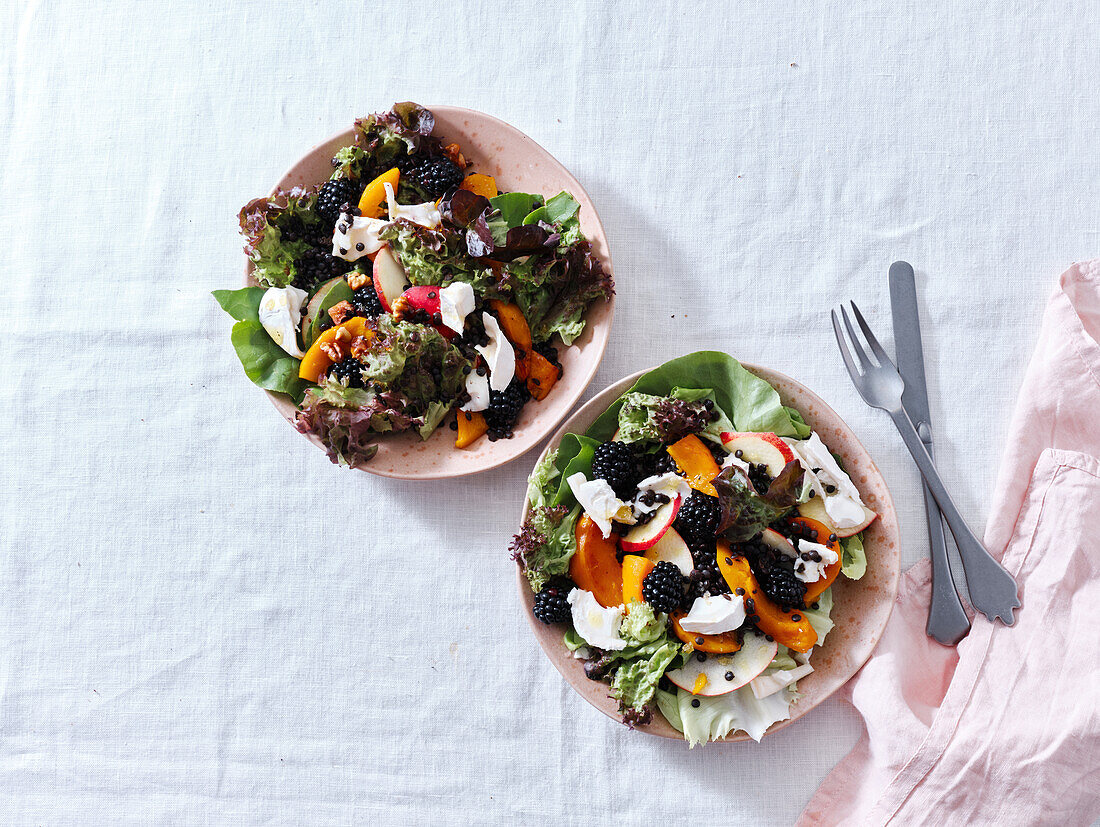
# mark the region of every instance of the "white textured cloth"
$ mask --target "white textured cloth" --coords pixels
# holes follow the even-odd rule
[[[520,614],[506,544],[517,522],[530,458],[473,479],[418,485],[339,470],[286,424],[243,375],[210,289],[238,286],[243,266],[234,214],[315,142],[397,99],[470,106],[509,120],[555,154],[588,188],[608,230],[619,288],[618,319],[594,388],[691,349],[718,348],[791,374],[825,396],[859,433],[891,484],[904,533],[903,564],[919,560],[926,548],[917,476],[888,420],[860,403],[835,352],[826,309],[851,296],[888,339],[887,265],[898,257],[914,262],[922,288],[930,389],[940,468],[969,520],[982,525],[1011,409],[1053,276],[1100,247],[1095,127],[1100,120],[1100,33],[1089,6],[904,3],[640,5],[526,3],[231,3],[209,14],[186,2],[4,4],[0,177],[6,204],[0,297],[9,330],[0,348],[9,384],[1,434],[7,447],[0,521],[0,820],[7,824],[134,823],[585,823],[701,820],[759,825],[790,822],[860,732],[855,713],[831,702],[762,743],[697,748],[627,732],[577,699],[539,652]]]

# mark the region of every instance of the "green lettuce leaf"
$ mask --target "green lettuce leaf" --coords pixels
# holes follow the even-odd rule
[[[506,228],[521,226],[526,216],[545,202],[541,195],[517,192],[503,193],[488,200],[491,207],[499,212]]]
[[[669,395],[674,388],[708,388],[713,390],[716,404],[729,417],[736,431],[773,432],[780,436],[797,437],[809,436],[810,431],[800,417],[795,418],[791,410],[783,405],[777,392],[766,381],[755,376],[729,355],[712,351],[701,351],[672,360],[643,375],[627,392],[638,392],[660,396]],[[609,440],[618,426],[618,413],[623,401],[619,398],[588,430],[587,435],[601,441]]]
[[[369,351],[364,359],[363,377],[373,386],[380,390],[400,393],[407,399],[414,415],[426,417],[433,402],[443,398],[454,398],[464,386],[465,376],[462,370],[470,364],[460,350],[449,342],[433,327],[405,322],[395,322],[387,313],[376,320],[376,335],[371,339]]]
[[[568,433],[559,444],[554,466],[559,470],[558,489],[554,499],[554,504],[563,504],[571,507],[576,504],[576,500],[566,480],[575,473],[584,473],[586,477],[591,477],[591,467],[595,448],[600,444],[597,440]]]
[[[558,246],[555,251],[509,262],[505,267],[503,280],[511,290],[529,325],[535,342],[544,342],[557,333],[566,345],[570,345],[581,333],[585,325],[584,316],[590,306],[599,299],[608,300],[615,290],[611,273],[604,270],[602,262],[593,253],[589,241],[582,239],[567,247]]]
[[[578,505],[570,509],[563,505],[534,507],[530,510],[518,534],[514,536],[510,549],[513,559],[520,565],[534,592],[540,591],[552,577],[566,574],[571,559],[576,550],[575,525],[582,508]]]
[[[619,701],[621,711],[634,710],[641,713],[653,698],[658,683],[672,663],[681,653],[681,647],[678,643],[666,640],[654,649],[647,657],[639,656],[622,663],[616,668],[612,677],[610,695]]]
[[[389,111],[372,114],[355,122],[356,143],[370,159],[375,168],[390,168],[400,159],[426,149],[434,150],[440,146],[440,140],[431,135],[434,128],[434,116],[431,111],[412,102],[395,103]]]
[[[818,637],[816,645],[822,645],[828,633],[835,626],[830,616],[833,605],[833,596],[831,587],[812,601],[819,607],[815,609],[808,607],[802,612],[816,632]]]
[[[779,643],[777,653],[768,667],[768,669],[777,670],[790,670],[796,668],[798,664],[791,655],[791,649]]]
[[[655,693],[655,698],[658,709],[673,728],[682,733],[684,728],[679,709],[678,697],[675,691],[669,691],[658,688]]]
[[[640,646],[667,637],[667,617],[663,614],[656,614],[653,609],[648,603],[632,601],[629,606],[626,614],[620,622],[619,635],[630,646]]]
[[[431,435],[451,408],[453,403],[434,400],[429,403],[428,408],[423,417],[423,423],[419,426],[418,431],[422,440],[427,440]]]
[[[587,643],[579,634],[571,625],[562,638],[566,648],[573,653],[579,649],[588,647]]]
[[[699,433],[709,424],[710,414],[701,402],[690,402],[670,396],[658,396],[632,392],[624,397],[618,420],[619,426],[618,439],[626,443],[645,442],[654,442],[670,443],[690,434]]]
[[[264,294],[268,288],[259,286],[250,286],[234,290],[214,290],[212,294],[223,310],[230,314],[237,321],[258,321],[258,308]]]
[[[683,654],[683,644],[669,633],[666,614],[656,614],[649,604],[632,601],[620,624],[619,635],[627,644],[623,650],[604,653],[604,658],[611,667],[611,696],[620,701],[620,712],[634,711],[631,720],[641,720],[653,696],[660,679],[675,660]]]
[[[303,239],[320,225],[321,220],[314,210],[317,191],[294,188],[289,191],[279,191],[272,196],[253,200],[243,207],[238,216],[241,233],[245,240],[244,249],[254,266],[253,275],[262,285],[283,287],[288,285],[298,277],[298,261],[312,246]]]
[[[311,389],[311,397],[317,401],[334,407],[352,410],[368,407],[375,399],[377,395],[373,390],[348,386],[338,380],[324,377],[321,385]],[[392,430],[392,426],[386,426],[379,429],[387,431]]]
[[[867,559],[862,540],[862,533],[841,539],[842,555],[842,566],[841,573],[850,579],[857,580],[864,576],[867,566]]]
[[[785,689],[762,699],[755,698],[750,686],[746,685],[732,692],[712,697],[695,696],[683,689],[677,689],[677,704],[682,732],[691,747],[724,737],[734,730],[743,731],[758,742],[773,723],[789,718],[789,694]],[[695,699],[700,703],[697,707],[692,704]]]
[[[545,206],[539,206],[533,210],[526,216],[522,219],[522,225],[527,226],[541,222],[548,222],[549,217]]]
[[[655,441],[665,443],[674,442],[682,437],[693,433],[722,445],[721,434],[734,430],[732,423],[718,404],[713,390],[675,387],[666,396],[638,393],[628,393],[623,396],[618,418],[618,439],[627,443]]]
[[[809,437],[813,430],[807,425],[799,411],[793,408],[784,406],[796,430],[796,434],[797,438],[802,439]]]
[[[558,464],[561,448],[549,452],[535,467],[528,479],[529,514],[511,545],[512,556],[521,566],[535,591],[539,591],[552,576],[565,574],[576,547],[574,531],[581,510],[570,493],[568,503],[558,496],[562,473]]]
[[[399,219],[381,229],[380,238],[389,242],[405,270],[411,284],[419,286],[446,286],[457,281],[469,283],[479,296],[491,298],[500,295],[491,269],[479,266],[477,260],[467,255],[465,234],[445,226],[435,229],[428,229],[403,219]]]
[[[419,420],[410,414],[407,400],[399,393],[387,392],[379,393],[372,389],[352,388],[329,378],[322,386],[308,388],[295,419],[295,425],[299,432],[316,435],[325,446],[332,462],[353,467],[361,466],[375,455],[378,447],[374,443],[377,434],[392,431],[405,431],[419,424]]]
[[[581,205],[567,192],[563,191],[545,201],[545,222],[555,225],[561,225],[577,216]]]
[[[266,288],[260,287],[247,287],[234,291],[220,290],[213,293],[216,300],[234,318],[239,320],[232,328],[231,341],[246,374],[251,381],[263,389],[288,395],[299,402],[310,383],[298,377],[300,361],[286,353],[270,336],[258,320],[258,307]]]
[[[690,402],[700,402],[708,400],[712,403],[713,407],[709,409],[711,420],[699,435],[719,445],[723,444],[722,435],[736,430],[726,413],[718,403],[715,392],[711,389],[689,389],[676,387],[669,394],[675,398]]]
[[[556,481],[560,476],[560,472],[556,465],[559,450],[551,450],[538,462],[528,478],[527,498],[532,507],[539,507],[549,505],[556,499],[558,488]]]

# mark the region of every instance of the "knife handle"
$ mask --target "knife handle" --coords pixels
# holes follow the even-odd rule
[[[931,598],[926,633],[943,645],[954,646],[970,631],[971,623],[965,612],[951,573],[948,556],[943,518],[928,486],[922,480],[922,488],[925,505],[931,553],[932,572],[931,579]],[[930,442],[923,442],[931,458],[932,448]]]

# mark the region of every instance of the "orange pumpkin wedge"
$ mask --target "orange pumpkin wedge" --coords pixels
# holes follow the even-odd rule
[[[364,217],[373,218],[380,218],[387,208],[385,184],[390,184],[396,194],[400,178],[400,170],[395,167],[379,175],[366,186],[359,200],[358,207]]]
[[[499,322],[506,337],[516,348],[524,352],[524,356],[532,347],[532,337],[527,321],[518,305],[498,300],[491,300],[490,305]]]
[[[561,374],[559,368],[538,352],[530,350],[526,358],[526,383],[528,391],[533,398],[540,401],[548,395]]]
[[[655,563],[643,556],[630,554],[623,557],[622,572],[623,585],[622,600],[624,604],[628,605],[633,601],[644,602],[643,587],[644,578],[654,569]]]
[[[459,188],[465,190],[475,193],[489,199],[496,197],[499,193],[495,180],[492,176],[478,173],[474,173],[467,176],[462,183]]]
[[[618,536],[613,533],[605,539],[598,525],[585,514],[578,519],[575,529],[576,550],[570,561],[570,577],[579,588],[591,592],[599,603],[606,608],[621,605],[623,594],[623,569],[617,558]]]
[[[712,496],[718,495],[711,481],[720,474],[721,470],[710,451],[698,436],[692,434],[683,438],[666,449],[683,473],[691,487]]]
[[[460,410],[456,412],[457,432],[455,443],[455,447],[461,449],[467,448],[481,438],[488,431],[488,424],[482,412],[466,412]]]
[[[785,612],[764,594],[751,570],[748,561],[742,556],[734,556],[727,543],[719,540],[717,552],[719,570],[734,593],[745,595],[747,614],[760,618],[755,625],[762,631],[773,638],[779,643],[801,653],[809,652],[817,642],[817,634],[805,615],[796,610]],[[750,608],[749,599],[753,601]]]
[[[299,377],[315,384],[334,362],[322,349],[321,345],[330,345],[339,340],[349,342],[360,336],[369,338],[374,335],[366,326],[366,320],[362,317],[354,317],[341,324],[333,327],[323,332],[314,342],[301,360],[299,371]]]

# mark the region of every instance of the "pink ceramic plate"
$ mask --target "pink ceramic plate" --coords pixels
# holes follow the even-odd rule
[[[834,606],[830,617],[836,622],[824,645],[814,649],[811,659],[815,671],[797,683],[801,698],[791,706],[791,717],[770,727],[768,734],[793,723],[835,692],[856,673],[870,655],[881,635],[890,616],[898,587],[900,542],[896,513],[884,479],[866,450],[839,416],[815,393],[783,374],[745,363],[746,369],[769,382],[778,392],[784,404],[797,409],[833,452],[839,454],[868,506],[881,515],[864,534],[868,565],[865,576],[856,582],[840,577],[834,587]],[[564,678],[587,702],[618,722],[617,702],[608,695],[608,685],[585,678],[582,662],[573,658],[562,642],[562,627],[540,623],[533,615],[533,594],[521,571],[517,581],[528,620],[541,647]],[[584,433],[618,396],[624,392],[646,371],[640,371],[610,386],[579,409],[553,437],[542,456],[557,446],[566,433]],[[651,723],[637,729],[664,737],[683,739],[681,735],[657,712]],[[733,733],[725,741],[750,740],[745,733]],[[525,500],[524,518],[530,505]]]
[[[423,442],[415,432],[379,437],[379,452],[361,469],[382,476],[410,479],[432,479],[462,476],[492,469],[520,456],[541,441],[564,418],[590,382],[599,365],[609,337],[614,311],[614,297],[608,302],[598,302],[590,308],[584,333],[570,348],[559,348],[564,375],[546,399],[526,405],[510,439],[491,442],[485,437],[470,448],[462,450],[453,447],[454,434],[444,425]],[[489,115],[459,107],[429,106],[435,117],[435,134],[460,145],[464,155],[473,164],[471,171],[493,175],[502,190],[531,192],[551,196],[565,189],[580,202],[580,226],[607,270],[612,273],[610,253],[605,233],[593,203],[579,182],[548,152],[519,130]],[[278,183],[277,189],[314,186],[328,179],[332,170],[330,160],[338,149],[354,142],[353,130],[348,129],[317,146],[293,166]],[[268,392],[277,410],[293,424],[296,407],[288,397]],[[253,284],[250,263],[246,270],[245,284]],[[318,438],[309,436],[314,443],[323,448]]]

